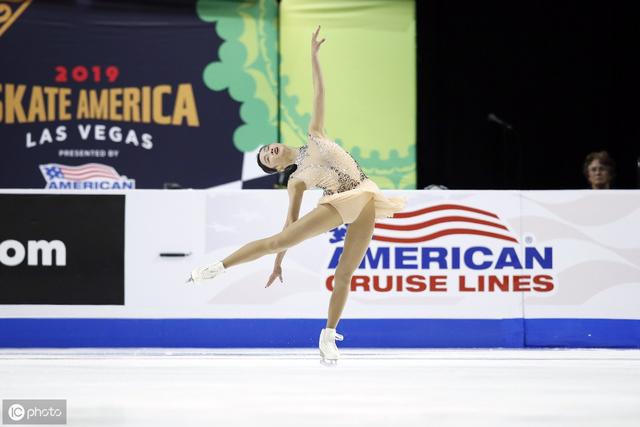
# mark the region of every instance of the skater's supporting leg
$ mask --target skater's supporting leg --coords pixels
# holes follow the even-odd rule
[[[287,249],[305,240],[313,237],[337,227],[342,224],[342,219],[338,212],[333,206],[326,204],[322,204],[291,224],[281,232],[267,238],[254,241],[245,245],[230,255],[222,261],[225,268],[257,259],[265,255],[276,253]]]
[[[344,249],[335,272],[334,281],[334,288],[331,296],[326,327],[335,329],[339,321],[349,293],[352,275],[361,262],[368,247],[372,236],[375,222],[375,211],[373,197],[365,206],[357,219],[348,226],[347,233],[345,239]]]

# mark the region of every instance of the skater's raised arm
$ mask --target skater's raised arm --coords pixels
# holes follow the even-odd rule
[[[311,49],[314,92],[313,111],[311,120],[309,126],[309,133],[319,136],[325,136],[324,131],[324,86],[321,69],[319,61],[318,53],[320,46],[325,40],[324,38],[320,41],[317,40],[317,36],[321,26],[318,27],[312,36]]]

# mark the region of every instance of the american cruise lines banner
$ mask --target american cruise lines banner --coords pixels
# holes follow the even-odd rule
[[[408,207],[393,218],[377,219],[370,247],[352,278],[350,295],[340,326],[355,335],[350,345],[377,345],[381,328],[397,338],[382,338],[386,345],[410,346],[639,345],[640,295],[640,216],[640,194],[636,191],[413,191],[388,191],[408,198]],[[244,244],[280,232],[285,221],[288,198],[285,190],[213,190],[205,191],[125,191],[126,203],[124,249],[124,299],[117,305],[76,305],[0,304],[0,316],[5,322],[26,319],[69,321],[117,321],[101,330],[118,344],[119,339],[110,328],[125,325],[135,342],[211,345],[218,342],[252,345],[309,345],[313,342],[277,337],[277,330],[287,329],[293,336],[311,325],[322,325],[334,284],[334,272],[344,251],[347,226],[340,226],[288,250],[283,261],[283,281],[264,288],[273,267],[274,254],[229,269],[225,274],[192,287],[183,283],[193,268],[223,258]],[[0,274],[11,278],[11,284],[2,279],[1,291],[24,285],[17,275],[6,276],[18,264],[42,278],[43,270],[76,269],[68,256],[65,265],[27,265],[30,241],[39,237],[24,233],[0,243]],[[80,226],[89,219],[55,210],[42,208],[40,214],[50,222],[69,221]],[[305,192],[301,215],[314,208],[321,191]],[[2,218],[9,229],[21,219]],[[72,254],[76,243],[61,241]],[[102,265],[100,252],[95,252],[95,265]],[[54,239],[54,233],[43,233],[39,238]],[[23,301],[39,299],[25,294]],[[135,335],[137,326],[146,330]]]

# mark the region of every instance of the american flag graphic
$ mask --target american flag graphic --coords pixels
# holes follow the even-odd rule
[[[70,166],[59,164],[52,164],[40,165],[40,168],[43,175],[47,182],[57,179],[62,179],[72,181],[82,181],[98,179],[117,180],[122,178],[113,167],[102,164],[94,163],[91,163],[78,166]]]
[[[517,239],[510,231],[507,226],[503,224],[495,213],[460,204],[441,204],[398,213],[386,222],[376,222],[373,238],[374,241],[406,244],[412,244],[426,242],[450,235],[469,235],[482,236],[503,241],[518,243]]]

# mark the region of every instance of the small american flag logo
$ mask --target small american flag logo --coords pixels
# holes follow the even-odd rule
[[[458,204],[439,204],[410,211],[395,213],[393,217],[383,222],[376,222],[372,240],[381,242],[403,244],[419,244],[452,235],[471,235],[518,244],[518,239],[500,219],[497,214],[470,206]],[[346,227],[342,226],[332,230],[333,236],[329,243],[337,243],[343,241],[346,235]]]
[[[96,163],[92,163],[75,166],[71,166],[54,163],[40,165],[40,170],[47,183],[45,188],[64,189],[128,189],[135,188],[135,180],[129,179],[125,176],[118,173],[112,166]]]

